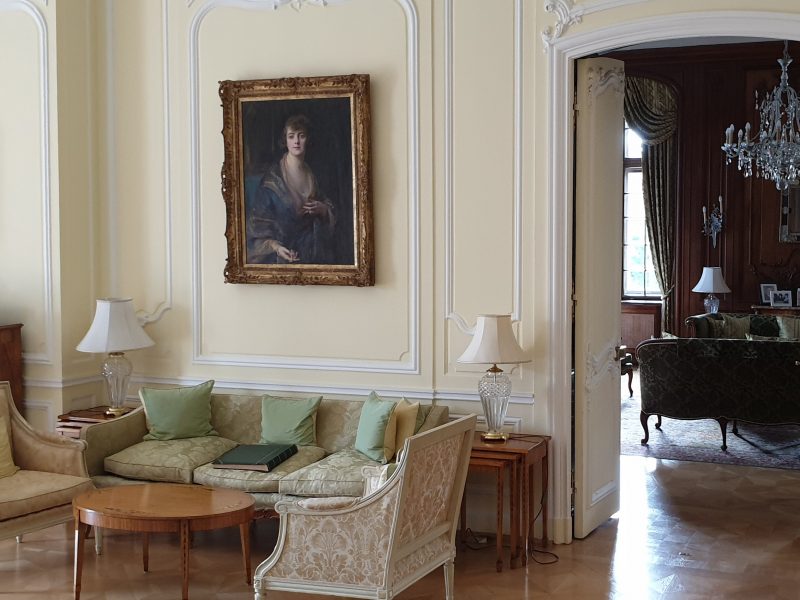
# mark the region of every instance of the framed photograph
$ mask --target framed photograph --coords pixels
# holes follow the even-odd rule
[[[222,191],[226,207],[226,233],[228,253],[224,274],[227,283],[369,286],[374,284],[374,252],[370,173],[370,116],[369,75],[355,75],[232,81],[221,81],[219,89],[223,112],[224,161],[222,169]]]
[[[792,303],[791,290],[772,290],[770,293],[770,303],[772,307],[791,307]]]
[[[772,284],[764,283],[760,285],[761,299],[762,304],[771,304],[770,291],[777,291],[777,284]]]

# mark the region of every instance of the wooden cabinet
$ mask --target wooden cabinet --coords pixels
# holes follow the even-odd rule
[[[9,381],[14,401],[18,411],[22,412],[24,398],[22,353],[21,332],[22,324],[0,325],[0,381]]]

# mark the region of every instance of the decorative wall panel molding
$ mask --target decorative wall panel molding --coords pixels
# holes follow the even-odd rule
[[[171,125],[169,32],[168,0],[161,0],[162,28],[162,72],[164,128],[163,146],[164,150],[164,179],[165,221],[164,227],[165,245],[165,291],[166,299],[156,306],[152,313],[141,309],[137,312],[137,317],[141,325],[159,321],[164,313],[172,308],[173,295],[172,223],[173,211],[171,172]],[[116,193],[110,198],[117,198]]]
[[[37,28],[39,51],[39,70],[40,150],[41,180],[40,185],[42,220],[41,226],[42,236],[42,268],[43,274],[41,296],[43,306],[44,322],[40,324],[44,341],[44,352],[36,353],[28,352],[23,354],[23,358],[26,363],[52,365],[55,346],[55,336],[53,302],[53,264],[52,245],[50,139],[49,131],[50,125],[49,67],[48,32],[47,24],[40,10],[28,0],[0,0],[0,13],[4,12],[21,11],[32,18]]]
[[[558,21],[552,28],[548,26],[541,33],[545,52],[555,40],[561,37],[570,26],[581,23],[584,16],[595,13],[635,4],[654,1],[652,0],[604,0],[586,5],[576,6],[573,0],[545,0],[544,11],[555,13]]]
[[[299,12],[305,6],[310,6],[325,7],[329,5],[341,4],[350,0],[234,0],[228,4],[238,4],[246,6],[259,5],[263,5],[274,10],[285,6],[289,6]],[[187,6],[190,7],[194,4],[196,0],[187,0]]]
[[[445,283],[445,319],[453,321],[461,332],[473,336],[475,326],[470,326],[464,317],[454,310],[454,228],[453,157],[454,153],[453,98],[454,61],[453,56],[453,0],[446,0],[445,7],[444,40],[445,49],[444,84],[444,184],[445,210]],[[515,0],[514,29],[514,92],[513,203],[513,240],[512,321],[521,321],[522,291],[522,174],[523,152],[522,146],[523,128],[522,98],[523,82],[523,0]]]
[[[193,363],[198,364],[290,369],[419,374],[420,370],[419,347],[420,325],[419,320],[420,286],[419,212],[420,196],[419,38],[418,16],[413,0],[393,0],[404,10],[407,42],[407,89],[408,146],[409,226],[408,252],[409,260],[408,300],[409,304],[408,349],[399,360],[374,360],[354,358],[334,359],[307,356],[293,357],[270,355],[237,355],[213,353],[204,354],[202,347],[202,299],[200,195],[199,100],[199,37],[202,22],[214,9],[232,7],[262,10],[275,8],[273,1],[235,0],[211,0],[201,6],[192,18],[189,31],[190,165],[191,175],[190,192],[192,211],[192,319]]]

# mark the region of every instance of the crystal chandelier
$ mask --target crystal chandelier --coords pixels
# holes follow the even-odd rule
[[[753,172],[752,164],[755,159],[757,176],[773,180],[780,191],[788,189],[789,185],[797,182],[800,171],[800,108],[796,91],[788,84],[788,68],[792,61],[788,53],[788,41],[785,41],[783,57],[777,61],[781,67],[781,82],[759,102],[758,90],[755,94],[755,100],[759,115],[761,129],[757,136],[750,138],[750,122],[746,124],[744,131],[738,130],[738,140],[734,143],[734,127],[732,123],[725,131],[725,143],[721,146],[729,165],[734,158],[738,159],[738,168],[749,178]]]

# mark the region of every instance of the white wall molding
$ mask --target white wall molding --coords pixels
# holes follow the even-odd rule
[[[573,540],[570,499],[571,443],[571,350],[572,322],[570,306],[572,271],[572,177],[573,173],[572,110],[574,61],[579,57],[628,45],[665,39],[710,36],[762,37],[795,40],[800,39],[800,13],[789,13],[723,10],[655,16],[617,24],[557,40],[552,43],[548,58],[550,96],[548,110],[548,212],[551,216],[548,249],[548,307],[546,321],[549,325],[549,346],[547,356],[547,386],[549,403],[548,430],[552,436],[549,452],[553,476],[549,496],[553,510],[554,540],[561,544]],[[576,362],[585,358],[578,356]]]
[[[173,298],[173,271],[172,238],[173,204],[171,174],[172,169],[171,162],[171,121],[170,80],[169,23],[168,0],[161,0],[162,40],[162,73],[164,130],[163,137],[164,159],[164,176],[165,222],[164,226],[165,246],[165,300],[158,304],[151,313],[141,309],[137,313],[137,317],[141,325],[159,321],[165,312],[172,308]]]
[[[273,9],[272,1],[242,0],[209,0],[198,9],[191,21],[188,38],[189,47],[190,147],[191,179],[190,185],[192,237],[192,317],[193,363],[226,366],[240,366],[264,368],[297,369],[414,374],[420,373],[419,343],[420,331],[420,269],[419,228],[420,183],[419,50],[419,28],[418,17],[413,0],[393,0],[404,10],[406,29],[408,143],[409,227],[408,251],[409,259],[408,301],[409,305],[408,348],[398,360],[372,360],[360,358],[335,359],[306,356],[295,357],[272,355],[235,355],[203,352],[203,318],[201,256],[201,235],[199,87],[199,39],[201,24],[213,10],[232,7],[258,10]],[[345,3],[341,0],[335,4]]]
[[[350,0],[240,0],[241,2],[253,5],[264,5],[275,10],[284,6],[289,6],[299,12],[305,6],[325,7],[330,5],[341,4]],[[187,0],[187,6],[190,7],[194,4],[195,0]],[[257,6],[261,8],[264,6]]]
[[[55,431],[56,419],[53,409],[53,405],[49,402],[38,400],[32,400],[26,399],[23,403],[23,412],[29,412],[27,410],[43,412],[45,416],[45,421],[48,425],[51,432]]]
[[[44,352],[24,352],[23,357],[25,362],[32,364],[53,365],[55,345],[53,298],[53,246],[51,182],[50,107],[49,81],[50,77],[49,64],[49,33],[46,21],[38,8],[28,0],[0,0],[0,13],[4,12],[21,11],[32,18],[37,28],[39,48],[39,80],[40,90],[39,99],[40,121],[40,157],[42,177],[40,184],[42,220],[41,224],[43,264],[42,298],[44,318],[42,325],[44,340]]]
[[[548,26],[541,33],[541,38],[546,52],[550,45],[564,34],[570,26],[581,23],[584,16],[594,13],[641,3],[650,2],[654,0],[604,0],[586,5],[575,5],[574,0],[545,0],[544,11],[555,13],[557,20],[553,27]]]
[[[454,240],[454,166],[453,87],[454,71],[453,48],[453,0],[445,0],[444,36],[444,158],[445,249],[444,266],[445,321],[452,320],[463,334],[474,335],[474,328],[454,309],[454,263],[455,259]],[[514,0],[514,29],[513,152],[513,192],[512,289],[512,321],[521,321],[522,291],[522,219],[523,109],[522,99],[524,70],[523,49],[523,0]]]

